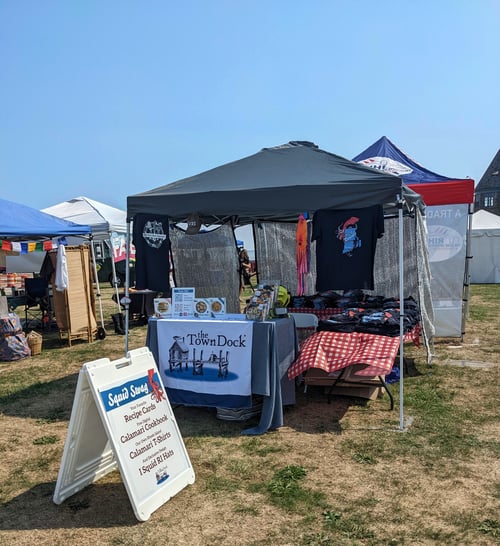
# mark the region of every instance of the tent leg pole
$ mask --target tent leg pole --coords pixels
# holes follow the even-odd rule
[[[399,288],[400,310],[400,351],[399,366],[400,370],[399,393],[400,400],[399,403],[400,414],[399,418],[400,422],[399,428],[401,432],[404,428],[404,391],[403,387],[404,379],[404,282],[403,243],[403,236],[404,232],[403,227],[403,220],[402,199],[398,195],[399,236]]]
[[[110,253],[113,281],[113,287],[115,292],[117,305],[117,312],[121,314],[121,306],[119,300],[119,292],[117,283],[116,264],[115,266],[113,246],[111,232],[109,235],[109,241],[106,241],[106,244],[109,244],[108,249]]]
[[[466,263],[464,279],[463,311],[462,316],[462,343],[465,334],[466,322],[469,318],[469,308],[470,286],[470,266],[472,257],[471,254],[471,239],[472,225],[473,205],[469,204],[468,211],[467,229],[466,236]]]
[[[129,217],[127,220],[126,247],[126,261],[125,284],[125,301],[127,302],[125,306],[125,357],[128,353],[129,337],[129,294],[130,272],[129,266],[130,262],[130,253],[131,237],[130,230],[131,226]]]

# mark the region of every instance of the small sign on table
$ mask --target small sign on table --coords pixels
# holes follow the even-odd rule
[[[191,287],[186,288],[180,287],[172,288],[172,314],[173,318],[185,318],[193,316],[194,308],[195,289]]]

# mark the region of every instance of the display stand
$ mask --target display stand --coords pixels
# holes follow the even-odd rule
[[[53,499],[54,503],[60,504],[69,497],[117,468],[121,474],[136,517],[141,521],[146,521],[154,511],[189,484],[193,484],[196,478],[152,354],[146,347],[128,352],[127,357],[112,362],[106,358],[84,364],[79,375],[67,436]]]
[[[69,347],[74,339],[82,339],[90,343],[97,338],[97,323],[95,315],[95,301],[93,289],[89,248],[85,246],[66,247],[66,257],[68,273],[68,288],[63,291],[53,290],[53,300],[55,316],[60,339],[67,339]],[[51,250],[50,256],[55,268],[57,253]],[[55,273],[51,281],[52,286],[55,286]]]

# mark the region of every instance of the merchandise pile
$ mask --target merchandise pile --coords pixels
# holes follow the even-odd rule
[[[350,290],[342,294],[332,291],[306,297],[292,297],[291,306],[299,308],[310,308],[312,312],[327,309],[334,309],[334,311],[328,318],[322,317],[318,324],[317,331],[354,332],[362,332],[390,336],[398,336],[400,325],[400,300],[396,298],[390,298],[383,296],[366,294],[361,290]],[[404,299],[403,329],[405,334],[411,331],[420,323],[420,313],[418,305],[412,296]]]

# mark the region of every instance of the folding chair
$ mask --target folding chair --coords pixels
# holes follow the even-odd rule
[[[289,315],[294,319],[297,338],[299,344],[312,334],[315,333],[318,325],[318,318],[315,314],[311,313],[296,313],[290,312]],[[301,384],[303,380],[303,376],[301,376],[297,384]],[[308,385],[304,384],[304,393],[307,392],[307,386]]]
[[[311,313],[296,313],[292,312],[288,314],[294,319],[297,334],[297,338],[300,343],[312,334],[315,333],[318,325],[318,318],[315,314]]]
[[[50,305],[49,286],[48,279],[44,277],[38,277],[34,278],[25,278],[25,330],[35,327],[44,328],[46,317],[50,317]]]

